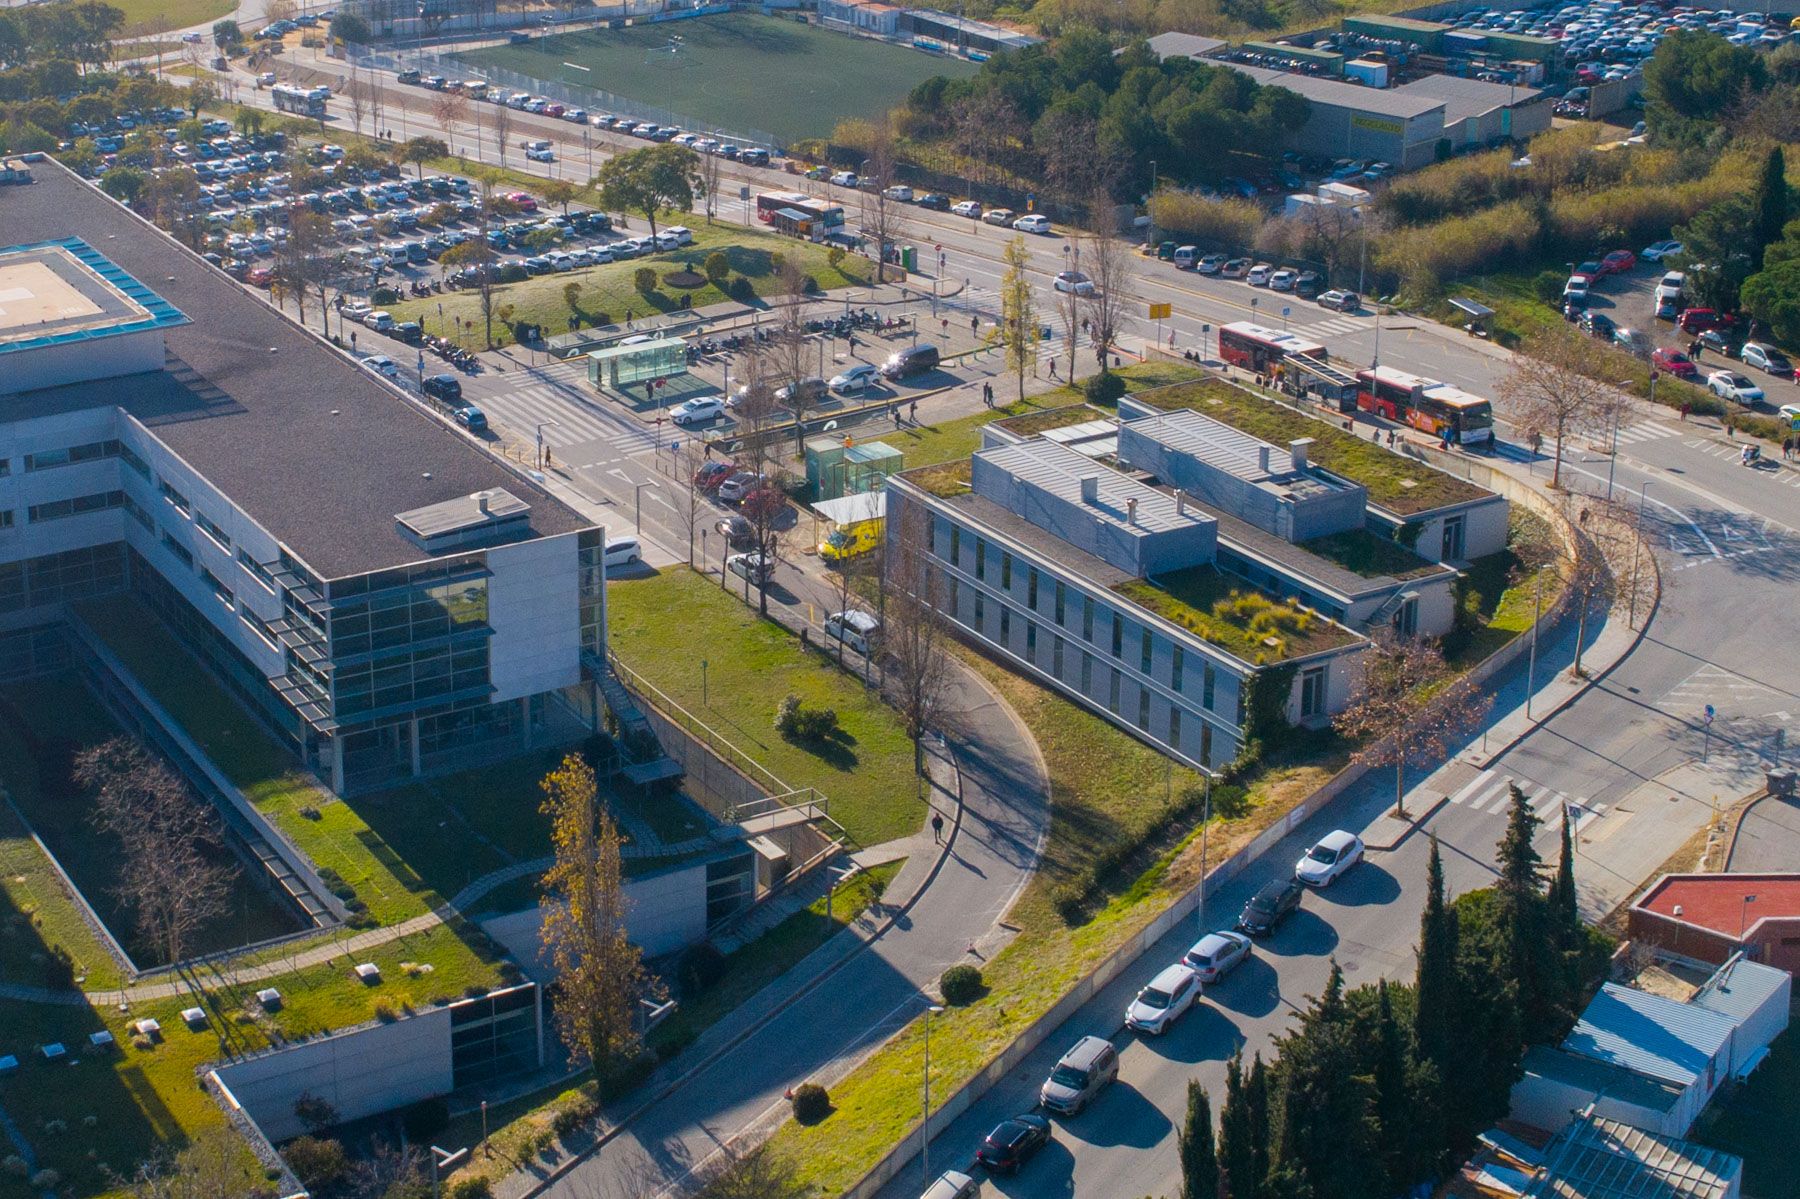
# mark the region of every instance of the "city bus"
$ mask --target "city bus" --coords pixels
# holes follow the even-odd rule
[[[320,118],[326,115],[326,103],[330,95],[330,88],[322,86],[306,88],[276,83],[270,90],[276,110],[311,118]]]
[[[1447,441],[1465,445],[1493,441],[1493,413],[1489,401],[1445,383],[1385,367],[1358,371],[1358,405],[1361,409],[1405,424]]]
[[[1326,361],[1328,356],[1324,346],[1294,334],[1273,330],[1248,322],[1238,322],[1220,326],[1219,332],[1219,354],[1222,359],[1235,366],[1260,373],[1269,371],[1285,357],[1299,355],[1319,361]]]
[[[757,218],[764,223],[777,223],[777,214],[785,210],[790,210],[826,229],[838,228],[845,223],[844,208],[803,193],[789,192],[764,192],[757,195]]]

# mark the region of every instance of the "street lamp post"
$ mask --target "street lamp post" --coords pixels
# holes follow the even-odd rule
[[[558,421],[541,421],[536,423],[536,457],[533,465],[540,470],[546,464],[544,430],[548,427],[561,427]]]
[[[923,1100],[922,1143],[921,1154],[925,1177],[929,1183],[931,1177],[929,1159],[930,1134],[929,1130],[930,1104],[930,1037],[931,1017],[942,1012],[943,1008],[939,1005],[930,1005],[926,1011],[924,1025],[924,1059],[922,1083]]]
[[[635,515],[634,520],[634,532],[641,534],[642,490],[646,487],[656,486],[655,481],[642,481],[634,484]]]

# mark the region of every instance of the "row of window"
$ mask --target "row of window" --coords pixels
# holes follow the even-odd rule
[[[65,603],[122,590],[126,579],[123,543],[113,542],[105,545],[81,548],[0,565],[0,613],[16,611],[57,603]]]
[[[24,468],[27,473],[41,470],[116,457],[121,453],[121,444],[116,438],[74,446],[31,453],[24,455]]]
[[[123,507],[126,501],[123,490],[111,490],[105,492],[50,501],[30,506],[28,510],[28,518],[31,523],[45,522],[94,512]]]

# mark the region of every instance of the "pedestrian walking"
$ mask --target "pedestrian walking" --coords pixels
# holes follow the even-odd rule
[[[908,414],[909,419],[913,424],[917,425],[917,400],[913,400],[910,404]]]
[[[1690,411],[1690,404],[1684,400],[1679,409],[1680,420],[1684,423],[1687,419]]]
[[[1050,360],[1049,369],[1049,374],[1052,379],[1058,379],[1056,360],[1054,358]]]
[[[896,404],[891,413],[894,426],[897,430],[901,424],[901,415],[899,406]]]
[[[944,820],[941,813],[934,811],[931,823],[934,836],[934,844],[943,844],[943,837]]]
[[[978,315],[971,315],[971,332],[972,336],[978,335],[979,325],[979,320]]]
[[[1789,459],[1792,455],[1794,444],[1792,437],[1784,438],[1782,446],[1784,460]]]

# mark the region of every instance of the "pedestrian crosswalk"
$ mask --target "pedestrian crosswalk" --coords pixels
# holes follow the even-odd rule
[[[1609,805],[1543,787],[1538,784],[1491,770],[1484,770],[1448,798],[1451,804],[1505,818],[1510,804],[1510,783],[1518,783],[1535,815],[1546,824],[1558,822],[1565,807],[1574,817],[1576,832],[1604,815]]]
[[[1775,484],[1800,489],[1800,470],[1791,469],[1792,463],[1784,467],[1779,458],[1779,446],[1772,453],[1767,445],[1762,445],[1763,455],[1754,475],[1766,479]],[[1718,460],[1737,462],[1741,461],[1745,443],[1739,442],[1720,443],[1704,437],[1688,438],[1682,443],[1684,447]]]
[[[1619,444],[1631,444],[1658,440],[1677,435],[1680,430],[1652,421],[1643,423],[1620,429],[1617,434]]]
[[[1297,327],[1297,331],[1302,331],[1311,336],[1321,336],[1334,334],[1343,335],[1367,332],[1373,328],[1373,322],[1367,320],[1348,317],[1343,317]]]
[[[473,397],[492,422],[529,441],[541,437],[545,444],[556,447],[607,441],[626,454],[649,447],[655,441],[652,432],[621,414],[611,414],[592,405],[580,395],[581,384],[570,381],[537,382]]]

